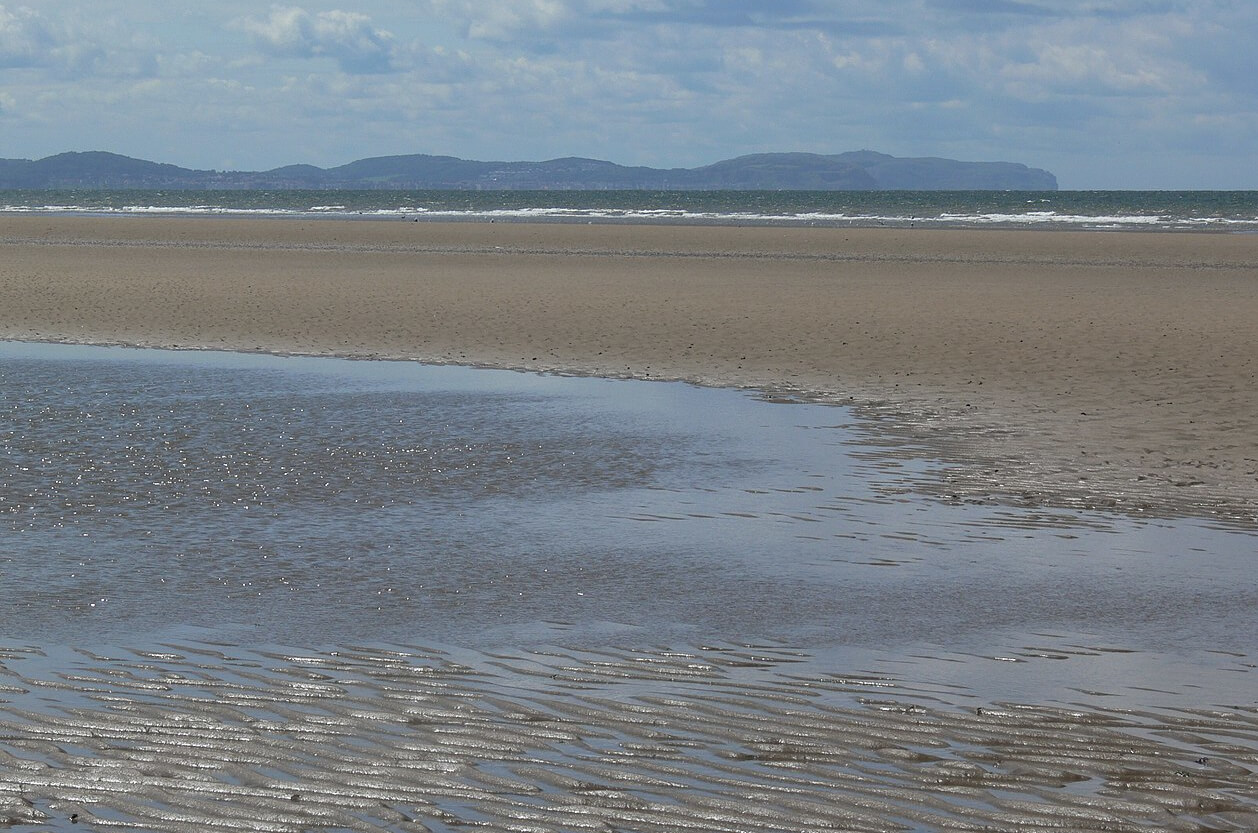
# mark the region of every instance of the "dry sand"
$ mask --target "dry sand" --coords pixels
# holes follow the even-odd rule
[[[870,440],[893,454],[908,445],[962,464],[928,487],[951,499],[1110,508],[1139,513],[1205,515],[1253,525],[1258,513],[1258,236],[1205,234],[695,227],[552,224],[463,224],[163,218],[76,218],[11,216],[0,218],[0,337],[415,359],[597,375],[682,380],[795,392],[856,405],[879,420]]]

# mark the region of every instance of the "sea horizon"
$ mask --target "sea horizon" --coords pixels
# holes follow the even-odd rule
[[[433,190],[247,190],[74,189],[68,190],[0,190],[0,213],[105,216],[287,217],[410,221],[557,222],[772,226],[936,228],[1007,228],[1105,231],[1258,232],[1258,191],[835,191]]]

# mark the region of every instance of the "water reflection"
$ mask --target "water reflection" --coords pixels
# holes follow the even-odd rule
[[[1190,523],[1140,523],[1120,518],[941,504],[905,488],[933,464],[907,460],[891,468],[862,454],[848,411],[830,406],[769,404],[746,394],[674,384],[577,379],[399,363],[10,344],[0,347],[0,446],[5,472],[0,488],[1,627],[9,642],[84,644],[142,643],[181,627],[244,630],[255,643],[434,642],[472,647],[676,645],[709,641],[772,640],[849,668],[861,664],[873,673],[912,669],[918,678],[969,685],[977,675],[1011,690],[1106,691],[1207,673],[1219,690],[1248,672],[1257,635],[1251,537]]]

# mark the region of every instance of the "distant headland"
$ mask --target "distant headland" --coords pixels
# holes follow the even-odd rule
[[[829,155],[810,153],[765,153],[742,156],[700,167],[666,169],[624,166],[601,160],[573,157],[537,162],[488,162],[422,154],[373,157],[326,169],[308,165],[290,165],[262,172],[196,170],[99,151],[63,153],[37,160],[0,159],[0,188],[7,189],[393,189],[503,190],[927,190],[1057,190],[1056,177],[1047,171],[1012,162],[969,162],[938,158],[902,158],[866,150]]]

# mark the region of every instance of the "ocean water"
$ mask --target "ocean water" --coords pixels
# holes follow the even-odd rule
[[[1258,231],[1258,191],[1137,192],[1133,191],[975,192],[809,192],[787,191],[718,192],[586,191],[220,191],[70,190],[66,191],[0,191],[0,212],[32,213],[250,215],[418,220],[523,221],[848,226],[1057,228],[1064,229],[1205,231],[1251,233]]]
[[[150,646],[189,636],[237,645],[435,644],[480,650],[772,644],[831,669],[858,669],[949,687],[989,699],[1069,699],[1087,691],[1139,703],[1254,702],[1257,635],[1254,535],[1198,523],[943,504],[913,491],[939,464],[876,454],[843,407],[765,401],[750,393],[667,383],[581,379],[408,363],[0,343],[0,639],[5,646]]]

